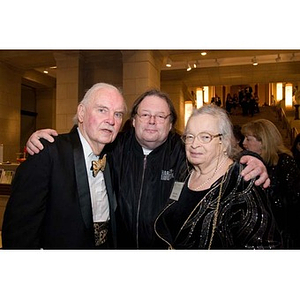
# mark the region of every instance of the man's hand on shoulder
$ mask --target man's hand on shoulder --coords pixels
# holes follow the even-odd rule
[[[259,185],[263,184],[263,188],[267,188],[270,184],[270,180],[268,175],[267,170],[263,162],[259,159],[254,156],[249,155],[245,155],[241,157],[240,162],[240,163],[245,164],[247,165],[243,171],[241,173],[245,180],[247,181],[258,176],[259,176],[255,182],[255,185],[259,186]]]
[[[54,140],[53,136],[57,136],[59,134],[53,129],[42,129],[33,133],[29,138],[26,144],[26,148],[28,153],[31,155],[33,155],[39,153],[44,148],[42,144],[39,140],[41,138],[43,138],[52,143]]]

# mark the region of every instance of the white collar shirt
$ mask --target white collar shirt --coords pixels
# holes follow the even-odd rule
[[[84,155],[86,166],[89,185],[90,189],[91,201],[92,206],[93,220],[95,222],[106,222],[109,218],[109,205],[107,192],[103,172],[99,171],[96,177],[93,177],[91,168],[93,160],[97,160],[100,158],[94,154],[90,146],[86,140],[80,132],[79,128],[77,128],[81,142],[83,147]]]
[[[149,155],[152,151],[152,150],[144,148],[145,147],[142,147],[143,151],[143,153],[145,156]]]

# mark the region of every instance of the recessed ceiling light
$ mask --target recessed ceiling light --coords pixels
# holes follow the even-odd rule
[[[166,64],[166,67],[170,68],[172,65],[171,61],[168,57]]]
[[[201,52],[202,57],[203,56],[207,55],[207,52],[203,51],[204,52]]]
[[[258,64],[256,57],[254,55],[254,59],[253,57],[252,62],[253,66],[257,66]]]

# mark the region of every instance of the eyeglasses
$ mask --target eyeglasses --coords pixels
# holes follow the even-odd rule
[[[187,134],[182,136],[181,138],[182,140],[185,144],[190,144],[194,142],[195,138],[197,138],[197,140],[204,144],[210,143],[214,138],[222,136],[222,134],[212,135],[206,132],[201,132],[195,136],[191,134]]]
[[[165,122],[166,120],[171,114],[169,114],[166,116],[160,114],[158,115],[153,115],[149,113],[145,113],[141,114],[136,113],[141,120],[141,121],[145,123],[151,121],[149,120],[153,117],[154,118],[156,122],[161,124]]]

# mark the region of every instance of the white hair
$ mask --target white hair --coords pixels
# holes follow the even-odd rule
[[[224,109],[219,107],[215,105],[205,105],[200,108],[193,111],[190,117],[207,114],[212,116],[215,117],[218,122],[218,125],[219,133],[223,135],[220,137],[225,147],[227,154],[230,158],[237,154],[236,153],[236,149],[234,149],[233,144],[234,135],[233,134],[233,126],[229,118],[227,113]]]
[[[120,89],[110,84],[104,83],[96,83],[85,93],[84,97],[80,102],[79,104],[82,104],[86,106],[90,101],[94,99],[95,94],[101,89],[105,88],[106,89],[110,89],[114,90],[120,94],[122,97],[122,93]],[[77,112],[73,119],[74,124],[78,124],[78,117]],[[126,107],[125,108],[126,110]]]

